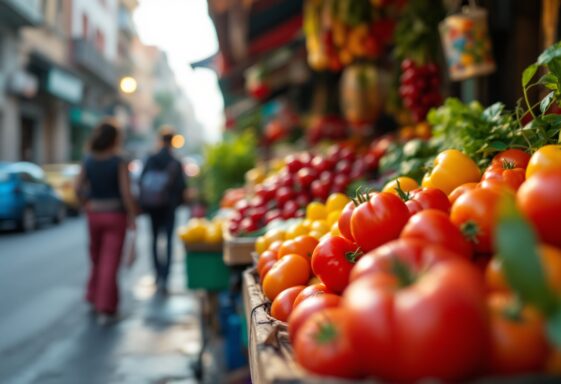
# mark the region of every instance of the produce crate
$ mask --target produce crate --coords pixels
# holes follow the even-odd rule
[[[371,379],[354,381],[327,377],[322,377],[308,373],[295,362],[291,345],[288,336],[286,324],[271,317],[268,312],[270,303],[263,294],[255,268],[250,268],[244,272],[243,289],[244,308],[246,317],[248,330],[249,358],[251,377],[253,384],[380,384],[380,381]],[[467,382],[471,384],[552,384],[561,382],[560,377],[536,374],[530,374],[514,377],[484,377]],[[424,380],[429,383],[444,384],[438,380]]]
[[[230,269],[224,264],[222,250],[216,245],[210,245],[202,244],[200,245],[194,245],[186,246],[185,269],[186,267],[186,285],[188,289],[201,289],[214,292],[228,289],[230,277]]]
[[[252,252],[254,252],[256,239],[249,237],[246,238],[242,237],[235,237],[230,234],[226,224],[223,229],[224,247],[223,249],[224,253],[224,261],[228,266],[245,265],[250,265],[253,263]]]

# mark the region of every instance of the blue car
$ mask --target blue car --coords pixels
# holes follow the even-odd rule
[[[9,163],[0,161],[0,222],[14,222],[21,231],[31,231],[35,229],[39,221],[46,220],[58,223],[65,219],[66,209],[64,204],[50,185],[46,183],[43,170],[35,164],[24,162]]]

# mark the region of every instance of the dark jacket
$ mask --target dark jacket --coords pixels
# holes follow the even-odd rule
[[[140,180],[140,184],[142,184],[142,180],[147,171],[156,169],[157,170],[162,170],[168,168],[172,162],[176,164],[170,167],[173,177],[173,185],[171,186],[170,207],[176,208],[183,203],[184,192],[187,186],[186,177],[185,172],[184,174],[182,163],[174,157],[170,149],[165,147],[158,152],[148,157],[145,164]]]

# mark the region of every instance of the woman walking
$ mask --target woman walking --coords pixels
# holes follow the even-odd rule
[[[116,125],[112,121],[106,120],[94,129],[89,144],[89,153],[84,160],[77,184],[77,193],[81,198],[86,209],[89,234],[89,249],[91,264],[90,274],[87,286],[86,298],[98,315],[99,323],[107,323],[117,313],[119,293],[117,279],[123,245],[127,227],[134,228],[135,224],[136,207],[131,192],[127,164],[119,154],[121,143],[121,135]]]

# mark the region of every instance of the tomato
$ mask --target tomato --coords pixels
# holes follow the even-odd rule
[[[288,239],[293,239],[297,237],[302,235],[306,235],[309,230],[306,225],[302,222],[293,224],[287,229],[285,238]]]
[[[440,189],[448,195],[457,187],[468,182],[478,182],[480,179],[480,171],[477,165],[473,160],[463,153],[457,150],[452,149],[441,152],[434,161],[434,166],[432,170],[425,175],[422,182],[422,186],[427,187],[431,187]]]
[[[481,181],[492,180],[496,180],[503,183],[508,187],[515,191],[516,191],[525,180],[525,169],[520,167],[516,167],[513,163],[508,162],[508,160],[504,160],[503,162],[495,162],[488,167],[485,171],[482,177]]]
[[[400,238],[405,239],[417,239],[425,241],[430,244],[438,244],[470,260],[473,253],[473,248],[464,237],[460,230],[451,221],[448,215],[440,210],[428,209],[420,212],[412,216],[401,233]]]
[[[306,189],[310,187],[311,183],[317,178],[317,173],[314,168],[306,167],[299,170],[296,175],[297,179],[302,187]]]
[[[557,295],[561,297],[561,249],[544,244],[540,244],[538,248],[538,252],[543,270],[548,284]],[[499,258],[494,258],[487,267],[485,277],[488,288],[492,291],[506,292],[510,290],[502,269],[502,264]]]
[[[350,201],[350,199],[345,195],[341,193],[332,193],[328,198],[325,205],[328,212],[329,213],[342,210]]]
[[[272,261],[267,261],[262,267],[260,272],[259,273],[259,277],[262,284],[266,276],[271,269],[276,263],[276,260]]]
[[[305,300],[294,304],[292,312],[288,319],[288,331],[291,342],[294,342],[295,337],[305,320],[309,318],[313,314],[323,309],[338,307],[341,302],[341,297],[332,293],[327,293],[310,297]]]
[[[426,209],[436,209],[444,212],[449,213],[451,205],[447,195],[443,192],[436,188],[425,187],[423,188],[417,189],[403,195],[402,197],[405,201],[405,203],[411,215],[412,215]]]
[[[288,202],[293,200],[295,197],[295,193],[292,187],[288,187],[284,186],[279,188],[276,192],[276,200],[279,206],[282,207]]]
[[[283,243],[283,241],[281,240],[276,240],[272,242],[271,242],[267,250],[269,250],[277,254],[277,258],[278,257],[278,253]]]
[[[485,189],[490,189],[495,191],[502,195],[509,194],[514,195],[518,187],[514,188],[513,186],[508,184],[508,183],[501,179],[487,179],[482,181],[478,184],[478,188]]]
[[[475,251],[482,253],[490,253],[494,250],[492,242],[497,216],[498,204],[502,195],[493,189],[475,189],[465,193],[457,199],[452,207],[450,216],[452,221],[462,232],[473,245]]]
[[[323,204],[319,202],[311,202],[306,208],[306,218],[312,220],[319,220],[326,219],[327,217],[327,210],[324,204]]]
[[[297,362],[306,369],[316,374],[348,378],[357,378],[361,376],[357,355],[347,335],[350,328],[345,310],[341,308],[327,308],[311,316],[302,325],[295,338],[294,345],[294,356]]]
[[[501,164],[508,163],[514,168],[521,168],[526,169],[531,157],[528,153],[518,149],[509,149],[495,155],[491,163],[497,163]]]
[[[277,261],[278,256],[277,253],[273,252],[274,251],[267,250],[260,255],[258,259],[257,265],[256,267],[258,272],[261,273],[262,270],[264,265],[268,263],[270,261]]]
[[[280,240],[284,240],[286,234],[284,230],[279,228],[275,228],[277,229],[272,229],[266,232],[264,236],[265,242],[266,240],[267,245],[270,245],[273,241]]]
[[[354,202],[350,201],[352,202],[347,203],[343,209],[339,218],[338,223],[338,227],[341,235],[347,239],[354,241],[351,231],[351,227],[350,226],[352,214],[356,206]]]
[[[521,307],[512,296],[497,293],[490,295],[487,302],[490,314],[491,334],[491,341],[490,366],[492,373],[503,374],[512,374],[534,372],[541,370],[548,353],[548,344],[546,339],[544,319],[537,310],[528,306]]]
[[[320,295],[325,294],[334,293],[328,289],[322,282],[310,285],[309,285],[297,296],[294,302],[295,309],[300,303],[309,298]]]
[[[302,291],[306,287],[303,285],[299,285],[297,286],[291,287],[284,290],[276,296],[272,303],[271,308],[271,316],[280,321],[285,322],[287,321],[294,307],[294,302],[296,298]]]
[[[355,241],[363,251],[367,252],[385,243],[398,237],[402,229],[408,220],[410,215],[406,205],[400,198],[392,194],[384,192],[374,193],[369,199],[355,208],[351,217],[351,233]]]
[[[346,238],[338,236],[328,236],[321,240],[315,249],[312,256],[311,265],[313,273],[322,281],[329,290],[338,293],[342,292],[348,284],[350,272],[361,253],[356,244]]]
[[[315,200],[316,199],[321,200],[325,200],[328,196],[330,191],[331,185],[324,181],[318,180],[314,180],[311,184],[311,193]]]
[[[533,224],[540,238],[545,242],[561,248],[561,227],[560,223],[561,213],[561,169],[555,171],[542,171],[534,175],[523,184],[520,188],[517,195],[517,203],[523,213]]]
[[[413,178],[401,176],[389,182],[383,187],[382,192],[386,192],[394,194],[399,196],[398,190],[405,192],[409,192],[418,189],[419,185]]]
[[[478,183],[472,182],[468,183],[466,183],[459,186],[454,189],[448,196],[448,197],[451,204],[452,206],[458,198],[463,194],[468,191],[474,189],[478,186]]]
[[[267,241],[264,236],[261,236],[256,239],[255,247],[255,251],[257,254],[261,254],[262,253],[268,248],[268,244]]]
[[[558,376],[561,375],[561,350],[553,348],[550,352],[546,360],[545,367],[545,371],[550,374]]]
[[[529,179],[534,175],[542,171],[561,170],[561,145],[546,145],[546,146],[539,148],[532,156],[530,160],[526,169],[526,178]]]
[[[311,236],[307,235],[303,235],[290,240],[286,240],[282,245],[279,250],[279,258],[280,258],[288,254],[297,254],[303,256],[307,259],[310,260],[314,250],[318,243],[318,240]]]
[[[288,288],[299,285],[305,285],[310,277],[310,269],[307,261],[305,257],[295,254],[291,254],[283,257],[276,262],[263,280],[263,290],[266,297],[270,300],[274,300],[279,293]]]
[[[337,223],[342,212],[341,210],[330,211],[327,217],[326,222],[330,227],[335,223]]]
[[[481,273],[469,262],[440,246],[406,245],[416,243],[412,240],[398,240],[376,250],[376,257],[366,255],[359,261],[368,260],[372,263],[369,273],[352,281],[343,296],[343,307],[348,311],[349,335],[351,342],[368,374],[384,380],[411,382],[430,377],[447,381],[460,381],[478,374],[483,368],[489,335],[485,301],[485,293]]]

